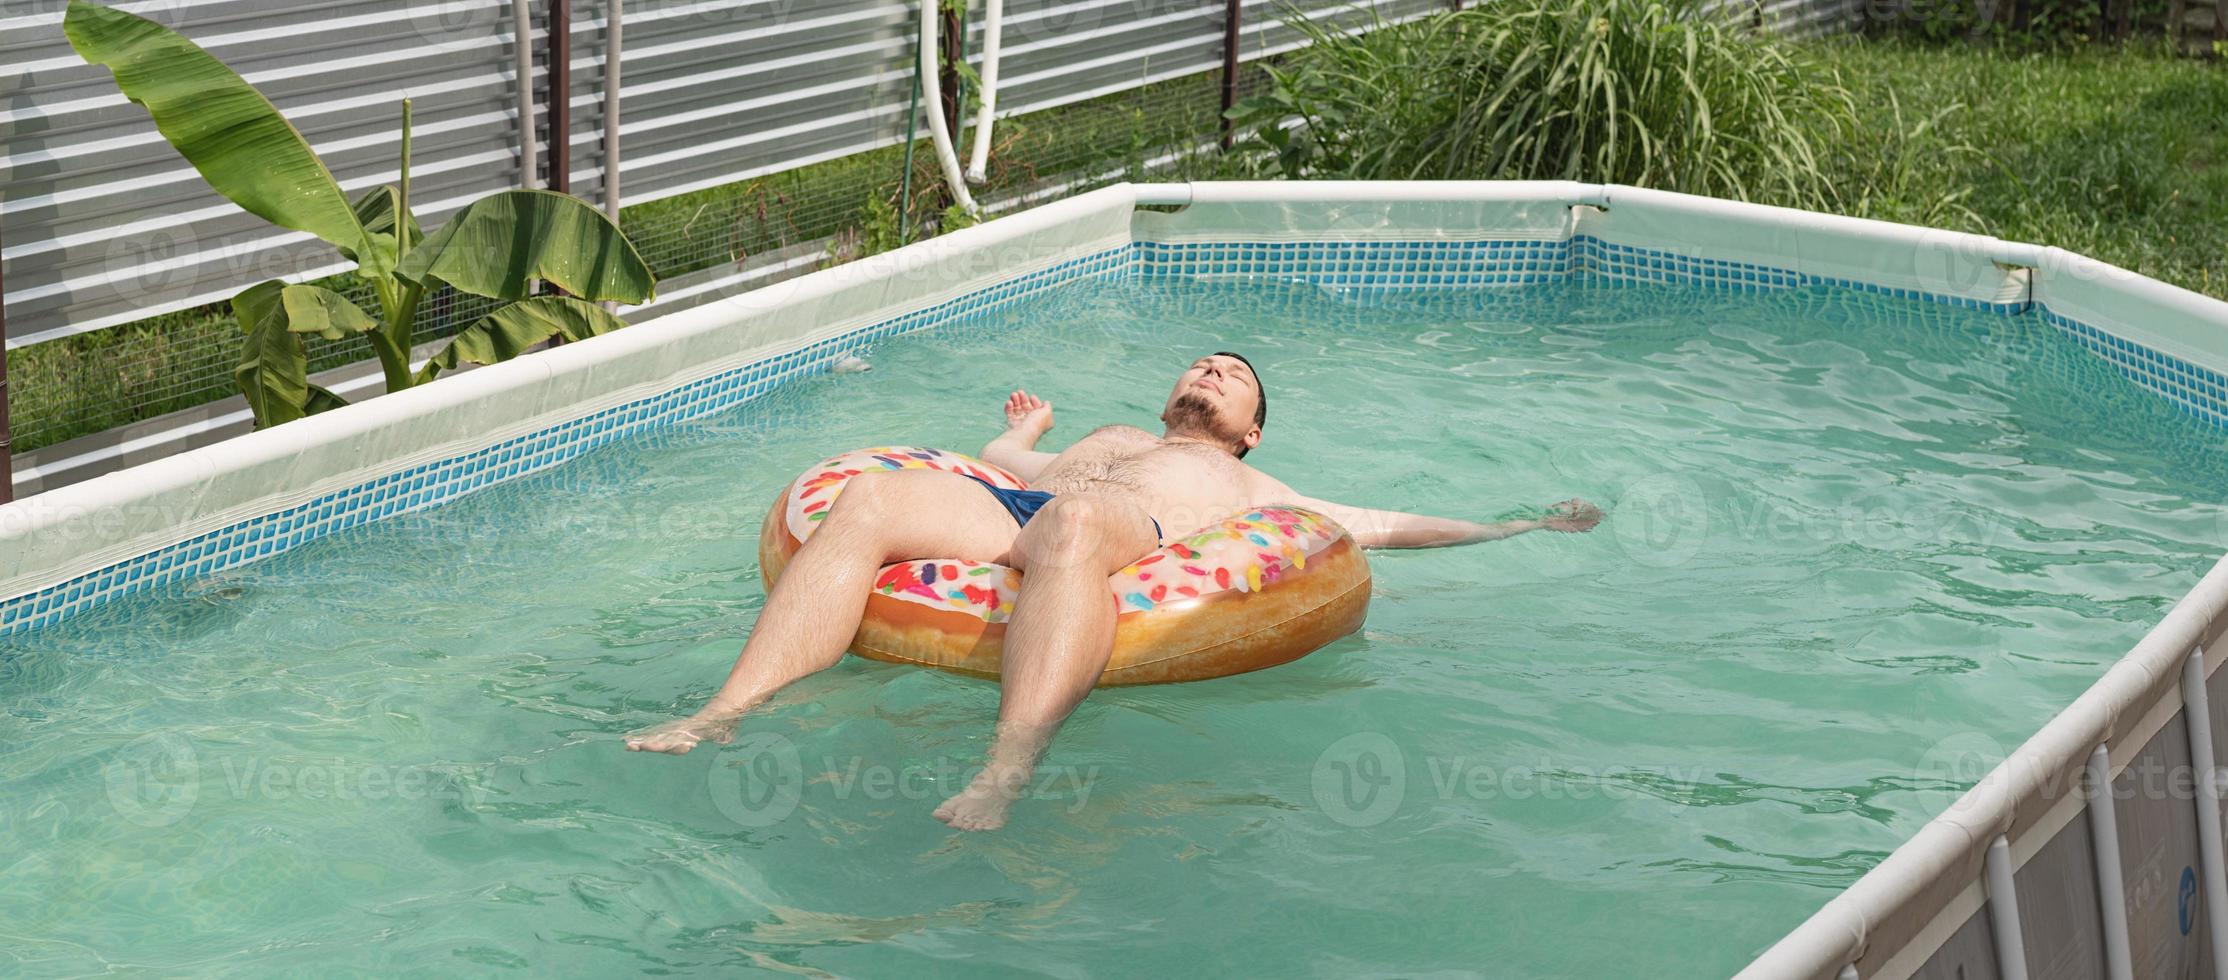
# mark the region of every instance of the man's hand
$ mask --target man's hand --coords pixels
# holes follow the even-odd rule
[[[1004,408],[1009,430],[1020,432],[1033,441],[1053,426],[1052,404],[1021,390],[1016,390],[1010,396]]]
[[[1053,453],[1035,451],[1036,444],[1053,423],[1052,404],[1023,391],[1015,390],[1005,404],[1007,430],[989,442],[978,456],[985,461],[1005,469],[1025,481],[1035,479],[1057,455]]]
[[[1550,506],[1539,522],[1543,529],[1572,533],[1589,531],[1601,521],[1604,515],[1598,507],[1581,499],[1574,498]]]

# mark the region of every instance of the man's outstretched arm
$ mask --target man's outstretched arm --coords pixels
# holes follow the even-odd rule
[[[1005,407],[1007,429],[987,444],[979,455],[982,460],[1002,468],[1026,481],[1036,479],[1045,466],[1057,457],[1056,453],[1034,451],[1034,447],[1053,423],[1052,405],[1024,391],[1017,390],[1010,395]]]
[[[1366,548],[1423,548],[1451,546],[1497,540],[1534,530],[1581,532],[1589,530],[1602,520],[1602,512],[1593,505],[1577,498],[1549,506],[1541,516],[1483,523],[1393,511],[1353,507],[1301,496],[1289,502],[1326,514],[1346,528],[1357,543]]]
[[[1540,516],[1486,523],[1393,511],[1355,507],[1305,496],[1263,474],[1267,485],[1259,491],[1263,501],[1286,502],[1325,514],[1346,528],[1357,543],[1366,548],[1418,548],[1441,547],[1497,540],[1534,530],[1582,532],[1592,529],[1603,517],[1600,508],[1575,498],[1549,506]]]

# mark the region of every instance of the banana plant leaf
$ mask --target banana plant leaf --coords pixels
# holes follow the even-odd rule
[[[64,32],[73,47],[87,62],[109,67],[125,97],[147,109],[161,133],[216,191],[245,210],[279,226],[306,232],[356,255],[366,278],[382,277],[392,268],[371,245],[340,187],[303,137],[263,95],[214,57],[184,37],[153,21],[81,0],[71,0],[64,21]]]
[[[296,420],[306,415],[309,392],[306,355],[299,337],[288,328],[283,299],[286,282],[272,279],[237,294],[231,302],[246,336],[233,376],[261,429]]]
[[[305,406],[306,414],[314,415],[347,405],[346,399],[312,382],[308,387],[308,396]]]
[[[330,340],[337,340],[349,335],[371,331],[379,326],[377,321],[343,296],[329,289],[312,285],[288,285],[281,291],[281,305],[286,329],[293,333],[316,333]]]
[[[465,327],[416,373],[416,384],[432,380],[440,371],[457,367],[461,363],[494,364],[514,357],[556,334],[574,342],[626,326],[625,322],[597,305],[572,298],[551,296],[529,299],[503,307]]]
[[[517,190],[489,195],[468,205],[399,261],[395,275],[421,285],[435,279],[468,293],[499,299],[524,299],[535,279],[546,280],[580,299],[640,304],[654,296],[655,279],[645,262],[617,227],[601,211],[574,197],[545,191]]]
[[[312,332],[330,339],[376,330],[378,323],[345,298],[324,287],[288,284],[272,279],[235,295],[233,309],[246,335],[234,377],[262,429],[348,404],[343,398],[307,380],[307,356],[299,335]]]

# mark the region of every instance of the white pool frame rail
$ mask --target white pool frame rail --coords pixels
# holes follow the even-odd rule
[[[634,432],[730,408],[886,336],[957,322],[1067,281],[1140,272],[1215,277],[1278,276],[1349,289],[1461,288],[1587,278],[1759,290],[1828,284],[2002,313],[2034,312],[2150,392],[2223,431],[2228,422],[2228,305],[2060,250],[1978,236],[1616,186],[1560,182],[1119,184],[586,340],[0,505],[0,636],[47,626],[128,594],[252,562],[366,522],[429,506],[547,467]],[[2228,560],[2221,562],[2098,682],[1948,809],[1740,972],[1741,979],[2228,975],[2228,892],[2217,759],[2228,730],[2222,634],[2228,627]],[[2158,770],[2189,777],[2186,792],[2149,784]]]

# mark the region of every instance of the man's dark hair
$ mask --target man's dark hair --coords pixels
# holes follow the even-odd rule
[[[1245,364],[1254,376],[1257,394],[1257,404],[1254,416],[1254,425],[1265,429],[1266,409],[1266,392],[1259,373],[1249,360],[1241,354],[1228,351],[1217,351],[1215,356],[1225,356],[1233,358]],[[1249,451],[1249,447],[1241,445],[1235,455],[1240,459]]]

